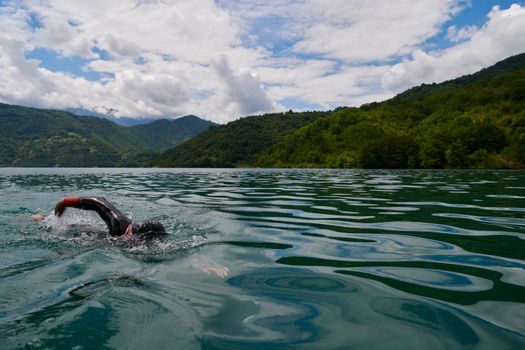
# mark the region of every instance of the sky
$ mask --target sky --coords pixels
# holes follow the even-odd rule
[[[72,109],[130,118],[173,118],[191,114],[220,123],[225,123],[243,116],[282,111],[326,110],[384,100],[416,85],[443,81],[480,70],[508,57],[525,51],[525,1],[459,0],[112,0],[0,0],[0,102],[41,108]]]

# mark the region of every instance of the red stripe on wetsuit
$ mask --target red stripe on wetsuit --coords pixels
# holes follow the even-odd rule
[[[70,207],[77,208],[79,207],[80,203],[79,197],[67,197],[62,200],[62,204],[66,207]]]

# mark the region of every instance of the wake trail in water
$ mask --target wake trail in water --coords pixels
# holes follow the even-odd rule
[[[81,249],[92,248],[116,248],[125,253],[131,254],[141,258],[167,259],[185,254],[207,243],[205,231],[195,224],[168,217],[160,217],[161,221],[169,234],[160,238],[146,239],[141,239],[134,237],[113,237],[108,234],[107,226],[96,213],[69,208],[60,218],[50,212],[39,225],[42,229],[37,236],[26,237],[26,239],[43,242],[47,245],[60,244],[64,247],[69,247]]]

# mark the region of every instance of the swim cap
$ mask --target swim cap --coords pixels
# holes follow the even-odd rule
[[[153,237],[163,235],[167,234],[166,233],[164,226],[159,222],[147,220],[142,222],[134,223],[132,226],[133,235],[145,237]]]

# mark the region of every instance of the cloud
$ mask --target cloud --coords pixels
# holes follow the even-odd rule
[[[447,34],[447,38],[453,42],[456,43],[467,40],[471,39],[474,34],[478,31],[478,27],[474,25],[464,27],[458,30],[455,25],[448,27]]]
[[[281,29],[287,33],[288,37],[295,36],[296,42],[292,49],[298,53],[321,55],[325,58],[341,60],[352,63],[385,60],[411,52],[415,47],[439,32],[442,24],[469,5],[470,1],[458,0],[427,0],[423,1],[401,0],[394,1],[376,0],[313,0],[297,1],[291,0],[271,1],[223,1],[222,2],[244,17],[251,19],[255,17],[264,18],[284,18],[286,23]]]
[[[222,111],[220,101],[211,97],[205,102],[202,97],[216,95],[209,90],[219,90],[224,84],[211,63],[215,58],[227,53],[231,60],[232,70],[250,69],[262,54],[258,48],[250,49],[239,46],[239,28],[228,12],[220,8],[211,0],[147,1],[130,0],[106,1],[51,0],[45,1],[27,0],[18,2],[9,2],[0,8],[0,45],[0,72],[5,82],[0,90],[0,99],[5,102],[25,104],[40,107],[65,108],[83,108],[88,110],[109,111],[117,116],[143,117],[176,116],[193,113],[218,120],[227,120],[225,113],[239,114],[252,110],[245,100],[239,100],[238,110],[231,105],[227,113]],[[37,48],[44,48],[63,58],[80,58],[85,61],[82,69],[103,74],[99,81],[89,81],[83,77],[44,68],[46,62],[27,58],[27,54]],[[248,86],[251,81],[248,76],[238,76],[239,82]],[[259,106],[273,109],[274,105],[264,100]],[[28,25],[32,21],[37,21],[36,25]],[[230,82],[237,78],[232,74]]]
[[[213,62],[213,65],[217,71],[218,75],[223,79],[227,87],[227,99],[225,105],[233,103],[237,105],[237,109],[242,115],[253,114],[276,109],[273,103],[268,97],[263,89],[257,76],[246,71],[236,75],[231,69],[225,56],[222,56]]]
[[[470,1],[447,0],[432,0],[421,2],[416,2],[405,0],[393,2],[378,0],[369,1],[359,0],[333,0],[329,2],[318,0],[296,1],[292,0],[268,1],[223,1],[221,3],[236,13],[249,24],[242,27],[249,32],[252,28],[249,23],[261,24],[253,19],[263,18],[263,24],[271,24],[278,18],[278,29],[284,33],[257,33],[259,43],[263,44],[264,38],[269,36],[293,43],[284,57],[274,57],[256,70],[262,80],[270,86],[268,94],[276,101],[293,98],[326,108],[330,108],[342,105],[352,105],[368,102],[375,98],[385,99],[392,96],[391,92],[382,90],[381,77],[388,69],[388,63],[380,64],[375,63],[388,61],[411,52],[440,31],[441,26],[453,16],[470,5]],[[294,55],[298,59],[291,59]]]
[[[421,50],[414,51],[411,58],[393,66],[382,78],[382,84],[387,91],[398,92],[416,85],[433,82],[437,83],[463,75],[473,73],[510,56],[525,52],[525,8],[518,5],[513,5],[504,11],[499,7],[495,6],[488,15],[488,20],[484,26],[471,34],[471,39],[444,50],[431,52],[425,52]]]
[[[305,29],[303,39],[294,46],[295,51],[324,55],[324,56],[351,62],[381,61],[410,52],[418,45],[439,32],[440,25],[450,19],[452,14],[457,11],[458,2],[454,0],[431,0],[423,1],[401,0],[387,2],[379,0],[336,0],[330,2],[330,6],[326,6],[326,2],[321,0],[310,1],[308,12],[314,15],[310,25]]]
[[[372,66],[338,67],[337,63],[329,60],[319,60],[311,59],[306,61],[295,60],[282,67],[268,67],[259,69],[260,76],[265,81],[271,81],[276,85],[269,88],[269,95],[276,101],[284,100],[289,98],[306,102],[310,105],[316,105],[320,108],[327,109],[335,108],[344,105],[361,105],[365,95],[374,94],[373,98],[377,97],[377,89],[381,87],[379,83],[382,75],[388,70],[389,66]]]
[[[520,38],[524,36],[525,20],[522,7],[515,5],[508,9],[494,8],[482,27],[458,26],[451,19],[472,4],[464,0],[389,1],[384,0],[132,0],[22,0],[0,2],[0,101],[46,108],[79,108],[126,117],[171,117],[193,114],[224,123],[240,116],[289,109],[286,101],[294,101],[294,109],[317,107],[327,109],[343,105],[355,105],[389,97],[402,90],[423,82],[440,81],[477,70],[524,49]],[[448,37],[449,48],[432,47],[429,43],[439,32]],[[66,69],[68,64],[77,64],[76,69]]]
[[[31,42],[34,46],[53,50],[66,57],[71,56],[77,56],[89,58],[97,56],[91,51],[93,44],[93,40],[88,37],[80,28],[71,24],[67,17],[62,16],[58,14],[54,14],[51,16],[40,17],[40,21],[42,26],[38,28],[32,33]]]

